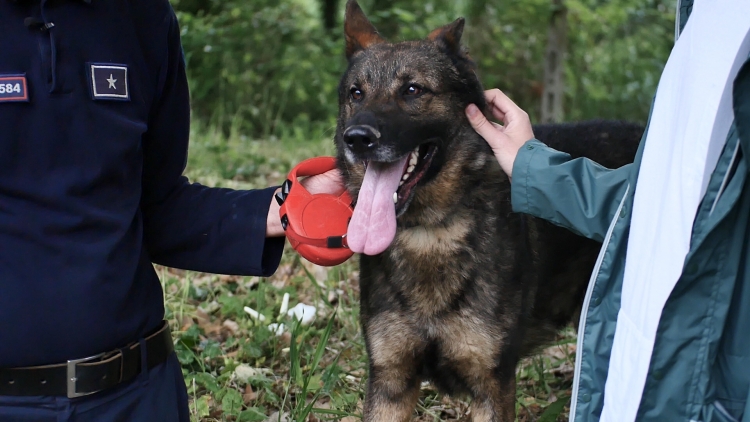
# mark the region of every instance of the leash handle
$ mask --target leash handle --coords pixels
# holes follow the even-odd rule
[[[336,169],[336,157],[323,156],[319,157],[314,157],[303,161],[293,168],[287,177],[291,184],[287,189],[287,196],[292,186],[296,185],[302,189],[295,192],[295,195],[300,195],[306,198],[312,198],[313,195],[298,181],[298,177],[305,177],[319,175],[331,170]],[[351,199],[345,189],[338,197],[351,203]],[[282,185],[282,192],[284,191]]]
[[[336,168],[336,157],[315,157],[301,162],[291,170],[276,199],[280,206],[279,214],[283,228],[291,246],[302,256],[316,264],[329,266],[341,264],[354,254],[348,247],[346,236],[348,224],[353,212],[351,198],[345,189],[340,195],[326,194],[312,194],[299,182],[299,178],[321,174]]]

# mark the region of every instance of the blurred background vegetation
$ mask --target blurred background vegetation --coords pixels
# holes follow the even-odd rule
[[[467,21],[463,40],[479,67],[479,74],[485,86],[502,88],[538,121],[544,82],[545,49],[553,13],[562,6],[567,10],[567,53],[564,60],[564,121],[594,118],[616,118],[644,122],[663,66],[673,43],[674,23],[674,0],[361,0],[360,4],[383,35],[392,41],[424,37],[431,30],[464,15]],[[250,139],[281,139],[289,137],[331,137],[337,108],[336,90],[339,78],[345,67],[342,32],[344,0],[173,0],[180,22],[191,87],[194,119],[199,125],[222,128],[225,134],[232,128]]]

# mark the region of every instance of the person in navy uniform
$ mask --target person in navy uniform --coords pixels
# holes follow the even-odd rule
[[[229,274],[269,276],[277,269],[285,243],[272,188],[248,191],[213,188],[192,184],[184,177],[189,135],[189,94],[177,19],[167,0],[0,0],[0,421],[99,421],[189,421],[187,393],[168,329],[164,323],[163,293],[152,263],[198,271]],[[314,193],[338,193],[343,190],[336,172],[307,178],[307,189]]]

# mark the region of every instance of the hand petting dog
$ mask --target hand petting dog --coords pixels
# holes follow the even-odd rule
[[[512,177],[513,164],[519,149],[529,140],[534,138],[532,127],[527,113],[519,107],[499,89],[485,90],[485,97],[493,117],[498,120],[503,122],[503,125],[488,120],[480,111],[476,105],[470,104],[466,110],[466,114],[474,130],[486,140],[491,147],[495,156],[508,177]]]

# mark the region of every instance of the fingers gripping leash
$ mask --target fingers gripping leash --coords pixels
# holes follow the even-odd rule
[[[275,197],[280,206],[279,212],[282,226],[291,245],[299,254],[313,263],[324,266],[333,266],[342,263],[351,257],[354,253],[347,247],[346,236],[348,225],[353,213],[352,200],[346,191],[339,195],[325,194],[310,194],[299,181],[299,177],[311,176],[335,169],[335,157],[316,157],[301,162],[291,170],[280,191]]]

